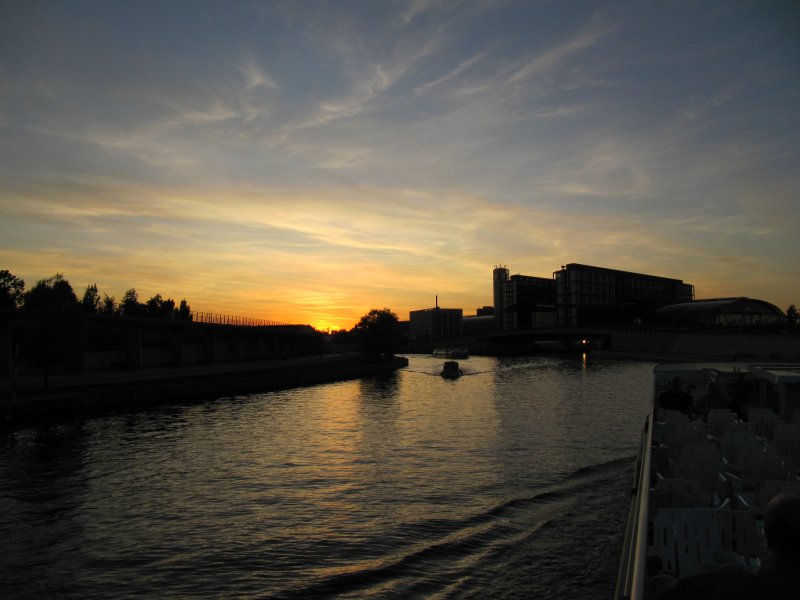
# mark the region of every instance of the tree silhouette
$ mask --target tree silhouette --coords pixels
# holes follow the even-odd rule
[[[372,309],[366,315],[362,316],[355,328],[356,334],[363,353],[376,356],[382,354],[387,358],[391,358],[400,341],[400,329],[397,315],[388,308],[382,309]]]
[[[798,322],[798,310],[793,303],[787,309],[786,313],[787,317],[787,321],[790,328],[794,328]]]
[[[100,311],[101,302],[98,289],[95,283],[87,286],[81,301],[81,309],[85,312],[91,314],[96,314]]]
[[[104,294],[103,298],[98,311],[100,315],[112,316],[116,315],[118,311],[118,307],[114,297],[107,294]]]
[[[50,277],[39,281],[35,286],[24,294],[24,308],[29,309],[57,311],[70,311],[78,309],[79,303],[71,285],[59,272]]]
[[[25,284],[24,280],[15,276],[7,270],[0,270],[0,306],[4,307],[17,308],[21,306],[23,301],[24,286]]]
[[[138,299],[138,294],[134,288],[131,288],[125,292],[119,306],[119,310],[122,315],[128,317],[135,317],[144,315],[146,309],[145,305],[141,304]]]
[[[182,299],[180,303],[179,307],[176,312],[176,317],[178,320],[191,321],[192,317],[190,307],[186,299]]]
[[[357,335],[355,327],[350,330],[343,329],[331,332],[331,339],[336,345],[343,346],[357,343]]]
[[[32,334],[24,340],[28,345],[24,352],[35,363],[41,365],[43,377],[43,389],[46,394],[49,390],[50,373],[52,369],[68,365],[79,353],[79,341],[75,333],[74,316],[79,314],[80,304],[70,284],[60,273],[39,281],[33,288],[24,294],[23,310],[36,310],[44,312],[44,318],[36,324]]]
[[[171,299],[164,300],[160,294],[156,294],[145,303],[146,311],[146,316],[152,318],[169,319],[174,318],[175,306],[175,301]]]

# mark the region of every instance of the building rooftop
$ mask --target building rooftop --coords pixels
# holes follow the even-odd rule
[[[785,316],[779,308],[763,300],[753,299],[742,297],[726,298],[699,300],[665,306],[656,311],[656,316],[675,320],[690,321],[697,321],[713,319],[720,315],[740,315],[763,316],[781,319]]]
[[[597,266],[588,265],[577,263],[568,263],[555,273],[572,268],[601,271],[613,273],[627,276],[644,277],[652,279],[659,279],[672,282],[684,283],[681,279],[652,275],[641,273],[620,270]]]

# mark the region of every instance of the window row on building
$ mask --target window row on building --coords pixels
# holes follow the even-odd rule
[[[496,267],[493,272],[496,323],[499,329],[510,330],[552,326],[578,327],[600,325],[618,325],[648,322],[652,320],[657,309],[674,303],[691,302],[694,298],[694,287],[680,280],[586,265],[571,263],[554,272],[551,279],[510,274],[505,266]]]

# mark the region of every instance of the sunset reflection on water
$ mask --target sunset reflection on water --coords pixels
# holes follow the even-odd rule
[[[568,574],[578,563],[596,564],[598,587],[614,579],[614,557],[595,555],[592,535],[605,542],[621,535],[630,471],[649,390],[650,364],[605,362],[579,357],[501,359],[474,357],[459,362],[465,374],[455,381],[440,377],[441,359],[412,355],[409,367],[394,375],[95,418],[80,424],[22,431],[0,450],[0,489],[4,490],[0,536],[19,551],[0,556],[12,596],[26,596],[35,580],[37,593],[100,597],[112,589],[147,595],[214,597],[267,594],[280,597],[373,596],[513,597],[543,589],[573,593]],[[577,555],[564,554],[559,545],[578,531],[588,542]],[[542,556],[549,556],[547,570],[540,569]]]

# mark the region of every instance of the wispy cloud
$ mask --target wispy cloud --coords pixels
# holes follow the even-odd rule
[[[797,143],[800,49],[780,14],[712,1],[713,9],[649,7],[620,11],[562,3],[421,1],[361,6],[357,12],[339,3],[269,3],[231,13],[224,24],[205,11],[179,16],[169,4],[157,14],[134,7],[122,17],[114,3],[98,8],[87,21],[82,5],[64,5],[55,19],[21,7],[14,23],[1,24],[5,58],[0,63],[0,265],[33,280],[61,270],[78,286],[93,282],[119,296],[127,287],[189,298],[196,308],[315,323],[314,313],[348,327],[370,307],[388,305],[402,313],[429,304],[435,292],[468,309],[491,302],[490,265],[503,261],[522,273],[546,276],[564,262],[583,262],[683,278],[698,285],[698,295],[738,292],[786,304],[800,294],[800,282],[785,275],[799,270]],[[184,24],[165,35],[157,15]],[[47,31],[49,43],[37,43],[32,31]],[[759,271],[743,278],[740,268]]]
[[[322,100],[313,114],[298,123],[291,123],[283,128],[289,130],[325,125],[331,121],[350,117],[361,113],[378,100],[420,60],[434,50],[436,43],[435,38],[429,38],[420,47],[410,48],[398,48],[395,55],[386,63],[372,62],[366,57],[360,57],[359,67],[350,84],[348,94],[335,98]]]
[[[564,68],[565,64],[574,59],[580,54],[595,46],[612,32],[613,28],[592,23],[570,37],[556,45],[547,49],[515,69],[506,79],[506,84],[513,85],[534,78],[553,73]]]
[[[433,81],[427,82],[417,87],[413,93],[422,94],[427,92],[431,89],[449,82],[467,71],[479,62],[486,56],[486,52],[481,52],[470,57],[459,64],[453,69],[441,77]]]
[[[264,70],[253,57],[249,57],[241,62],[238,66],[238,68],[245,80],[245,89],[250,90],[261,87],[268,88],[278,88],[277,84]]]

